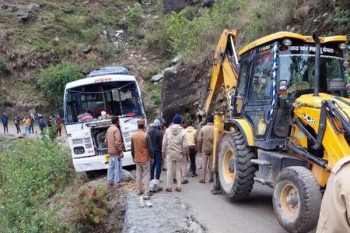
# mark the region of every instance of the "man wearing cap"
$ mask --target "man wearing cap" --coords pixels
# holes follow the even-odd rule
[[[163,135],[160,130],[160,121],[157,119],[155,119],[151,128],[148,133],[150,139],[153,155],[154,160],[151,167],[151,180],[155,179],[154,178],[154,177],[158,180],[160,179],[162,160],[162,147]],[[154,176],[155,172],[157,174]]]
[[[118,187],[120,183],[121,174],[122,170],[122,160],[121,160],[123,156],[122,148],[123,144],[122,142],[121,133],[119,129],[119,119],[117,116],[113,116],[111,120],[112,121],[112,125],[108,128],[106,135],[105,142],[106,145],[107,143],[108,151],[109,156],[110,154],[110,159],[109,166],[107,174],[107,181],[109,185],[113,186],[115,183]]]
[[[149,198],[150,194],[149,188],[150,178],[150,163],[152,159],[153,152],[150,150],[152,149],[150,145],[151,143],[149,138],[145,130],[145,120],[137,120],[138,130],[132,135],[131,140],[131,150],[133,159],[136,165],[136,180],[138,192],[139,195],[144,194],[144,198]]]
[[[208,164],[209,162],[209,182],[213,182],[213,175],[212,168],[213,160],[212,162],[213,154],[213,140],[214,132],[213,117],[212,115],[208,115],[207,120],[207,125],[203,126],[201,130],[200,131],[198,138],[198,149],[200,154],[201,152],[202,156],[202,172],[201,177],[199,181],[201,183],[205,183],[206,172]]]
[[[166,192],[172,192],[173,175],[173,171],[175,170],[177,183],[177,188],[176,186],[175,191],[181,192],[181,172],[183,157],[187,155],[188,149],[185,129],[180,125],[182,121],[182,115],[176,114],[173,119],[173,124],[166,131],[163,138],[163,142],[162,151],[163,155],[167,160],[167,185]]]

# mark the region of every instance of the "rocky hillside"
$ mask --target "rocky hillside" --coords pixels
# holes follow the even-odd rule
[[[78,68],[81,73],[85,74],[101,66],[116,65],[126,66],[138,79],[143,91],[147,93],[147,83],[143,81],[158,71],[150,67],[162,67],[163,61],[147,53],[143,44],[149,18],[157,20],[158,8],[155,3],[143,1],[142,5],[135,1],[128,0],[122,1],[99,0],[81,1],[56,1],[38,0],[34,2],[10,0],[0,4],[0,110],[13,114],[14,112],[43,111],[55,111],[57,106],[50,105],[40,84],[40,74],[50,67],[68,61]],[[152,108],[152,103],[146,98],[146,104]]]
[[[167,0],[73,0],[52,1],[44,0],[7,0],[0,5],[0,110],[8,113],[35,111],[55,111],[56,107],[49,103],[46,97],[48,93],[44,91],[40,82],[40,76],[48,68],[68,61],[78,68],[81,73],[85,74],[98,67],[109,65],[125,65],[140,82],[150,119],[160,114],[160,104],[165,117],[169,120],[175,111],[191,115],[204,99],[210,76],[211,61],[218,37],[224,28],[233,28],[239,31],[238,46],[241,47],[246,43],[266,34],[281,30],[287,30],[307,34],[317,31],[322,35],[349,33],[349,12],[350,4],[344,0],[336,1],[296,0],[269,0],[265,1],[251,0],[224,0],[220,1],[204,0],[181,0],[177,1]],[[157,74],[154,80],[163,79],[163,92],[161,96],[161,86],[151,84],[150,79]]]

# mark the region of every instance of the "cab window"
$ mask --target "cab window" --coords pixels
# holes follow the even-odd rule
[[[250,102],[261,105],[262,104],[267,104],[271,101],[272,97],[272,91],[273,85],[272,80],[272,76],[273,56],[272,45],[258,49],[257,53],[254,57],[253,62],[253,66],[251,82],[251,90],[249,98]]]

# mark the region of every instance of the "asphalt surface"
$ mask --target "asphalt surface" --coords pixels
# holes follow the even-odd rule
[[[198,178],[189,178],[189,183],[182,186],[182,192],[178,194],[189,206],[197,219],[202,225],[204,225],[209,233],[285,233],[285,232],[278,222],[274,215],[272,204],[272,189],[266,186],[255,184],[252,192],[248,200],[240,203],[232,203],[223,195],[212,195],[210,191],[212,188],[212,183],[201,184],[198,182]]]

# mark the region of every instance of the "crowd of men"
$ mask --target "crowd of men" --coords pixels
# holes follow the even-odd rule
[[[193,177],[197,176],[196,165],[196,160],[197,150],[202,156],[202,172],[199,179],[199,183],[205,183],[208,163],[209,165],[209,182],[213,182],[213,174],[211,170],[212,158],[214,128],[212,115],[207,117],[207,124],[201,128],[199,132],[195,129],[191,120],[185,123],[180,115],[176,113],[169,128],[166,129],[162,120],[155,119],[152,126],[146,133],[145,120],[137,120],[138,130],[132,136],[132,156],[136,166],[136,179],[138,195],[143,195],[143,200],[149,199],[152,193],[150,190],[150,180],[156,179],[159,180],[160,178],[162,164],[166,164],[166,192],[172,192],[174,182],[175,184],[175,191],[181,192],[181,185],[187,183],[186,175],[188,160],[190,163],[190,169]],[[350,164],[350,158],[344,158],[338,162],[332,171],[321,207],[321,211],[318,225],[317,232],[346,232],[350,231],[348,214],[349,194],[349,187],[348,174],[345,168],[349,168]],[[108,129],[105,142],[108,146],[108,152],[111,156],[111,160],[108,171],[107,181],[110,186],[120,186],[122,166],[121,161],[123,154],[122,150],[123,146],[120,130],[118,117],[112,116],[112,126]],[[329,220],[329,224],[325,223]],[[324,216],[331,216],[330,218]]]
[[[21,118],[18,114],[13,117],[13,122],[15,126],[16,130],[16,133],[20,135],[28,136],[31,134],[37,134],[37,131],[35,129],[35,122],[37,122],[38,127],[41,133],[42,132],[48,127],[50,127],[54,126],[56,131],[57,136],[61,136],[62,129],[63,119],[58,116],[50,116],[49,115],[48,120],[40,113],[31,113],[22,117]],[[2,124],[4,133],[9,133],[9,127],[8,129],[10,119],[8,115],[5,113],[3,113],[1,119]],[[22,132],[22,125],[24,129]]]
[[[136,179],[138,194],[147,199],[151,194],[149,187],[150,181],[154,179],[159,181],[163,164],[167,172],[166,179],[166,192],[176,191],[181,193],[181,185],[188,183],[187,177],[187,166],[190,162],[190,169],[193,178],[197,176],[196,159],[197,151],[202,154],[202,172],[199,179],[199,183],[205,183],[208,164],[211,165],[213,144],[213,135],[214,129],[212,116],[207,117],[207,124],[198,133],[195,128],[192,120],[184,122],[181,115],[176,114],[173,119],[171,125],[166,129],[164,120],[155,119],[150,129],[146,132],[145,120],[137,120],[138,129],[132,136],[131,141],[132,155],[136,168]],[[108,153],[111,157],[107,177],[107,181],[110,186],[120,186],[121,170],[121,160],[123,157],[122,147],[123,147],[118,117],[112,116],[112,124],[107,131],[105,142],[108,148]],[[209,182],[213,182],[213,173],[209,168]],[[175,182],[175,188],[172,187]]]

